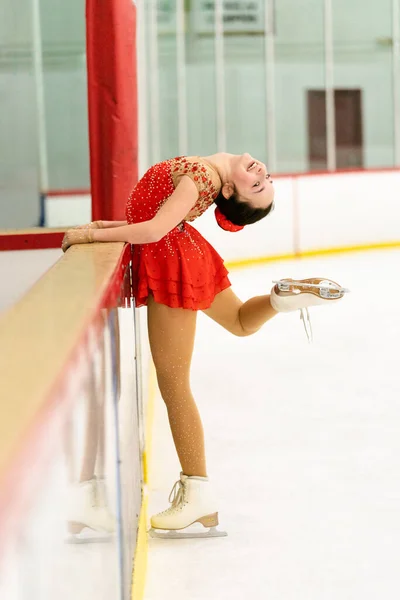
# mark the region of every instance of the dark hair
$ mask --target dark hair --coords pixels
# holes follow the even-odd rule
[[[231,222],[236,225],[241,226],[252,224],[264,218],[273,210],[274,202],[266,208],[253,208],[248,202],[239,200],[239,196],[235,190],[230,199],[226,199],[221,190],[214,201],[223,215]]]

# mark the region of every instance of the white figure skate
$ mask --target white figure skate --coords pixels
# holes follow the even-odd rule
[[[95,479],[80,483],[71,488],[68,511],[68,535],[66,541],[72,544],[96,542],[106,542],[110,540],[115,530],[116,523],[108,508],[106,498],[104,481]]]
[[[148,531],[151,537],[163,539],[202,538],[227,536],[227,532],[218,531],[218,515],[216,503],[213,497],[208,478],[200,477],[189,477],[181,473],[180,478],[173,486],[169,499],[171,504],[170,508],[152,517],[151,522],[152,528]],[[182,531],[195,523],[199,523],[210,530],[206,531]]]
[[[271,291],[270,301],[273,308],[279,312],[288,312],[296,310],[300,310],[300,315],[310,344],[313,339],[312,327],[308,309],[308,307],[320,305],[340,300],[349,290],[330,280],[319,278],[313,278],[301,280],[284,279],[272,282],[276,284]]]

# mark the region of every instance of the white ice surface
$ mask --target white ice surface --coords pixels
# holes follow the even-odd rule
[[[20,300],[23,296],[57,261],[63,255],[62,250],[58,249],[7,251],[0,252],[0,312],[4,311],[11,307],[14,303]]]
[[[193,387],[205,428],[209,475],[219,493],[221,527],[229,532],[227,538],[204,540],[150,540],[146,600],[376,600],[397,598],[400,593],[400,368],[399,351],[400,329],[400,251],[381,251],[280,263],[230,274],[233,287],[242,299],[269,292],[273,278],[322,276],[332,278],[352,291],[339,305],[310,309],[314,332],[314,345],[308,345],[298,313],[278,315],[257,334],[247,338],[234,337],[200,314],[192,373]],[[167,508],[168,493],[180,473],[162,401],[158,396],[156,403],[151,474],[150,514]]]

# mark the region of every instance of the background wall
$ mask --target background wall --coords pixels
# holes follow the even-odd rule
[[[383,0],[379,5],[371,0],[340,0],[333,3],[334,79],[335,89],[362,89],[362,101],[364,145],[364,167],[392,166],[394,162],[392,58],[392,0]],[[324,28],[324,0],[275,0],[275,123],[277,143],[277,172],[308,171],[308,141],[307,90],[323,90],[325,85]],[[225,36],[225,69],[227,136],[227,151],[237,153],[246,151],[267,161],[267,131],[270,124],[266,119],[265,40],[263,31]],[[217,131],[215,68],[215,45],[213,35],[196,32],[196,24],[189,11],[186,40],[189,120],[189,154],[209,154],[215,152]],[[178,154],[178,109],[175,36],[170,32],[159,35],[161,142],[161,158]],[[192,11],[200,2],[191,2]],[[174,28],[174,19],[170,19],[170,30]],[[154,162],[150,149],[149,162]],[[154,90],[149,86],[149,98]]]
[[[32,0],[4,0],[1,7],[0,30],[0,105],[1,109],[0,128],[0,228],[25,227],[39,224],[40,192],[42,185],[40,180],[38,151],[39,141],[36,94],[33,60]],[[58,189],[88,187],[89,177],[85,40],[85,22],[84,3],[80,0],[70,0],[67,4],[61,0],[41,0],[40,6],[44,75],[44,89],[47,153],[49,172],[49,187]]]

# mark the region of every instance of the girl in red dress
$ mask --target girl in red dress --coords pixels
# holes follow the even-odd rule
[[[238,155],[219,153],[206,157],[178,157],[156,164],[148,170],[134,188],[127,203],[126,222],[96,222],[67,232],[63,242],[64,252],[71,244],[97,242],[125,242],[133,244],[134,295],[137,307],[146,305],[148,310],[148,334],[159,387],[167,408],[170,425],[182,472],[175,486],[170,508],[151,518],[152,530],[173,530],[175,537],[193,535],[176,533],[197,521],[211,528],[205,535],[222,535],[214,528],[218,523],[218,509],[207,475],[202,423],[190,387],[190,368],[195,335],[197,311],[201,310],[212,319],[236,336],[247,336],[256,332],[277,313],[306,308],[312,305],[332,302],[341,298],[345,290],[330,280],[313,279],[296,282],[284,280],[274,286],[270,294],[254,297],[243,303],[233,292],[223,260],[215,250],[189,222],[193,221],[214,203],[216,220],[223,229],[234,232],[267,216],[274,206],[274,187],[265,165],[248,154]]]

